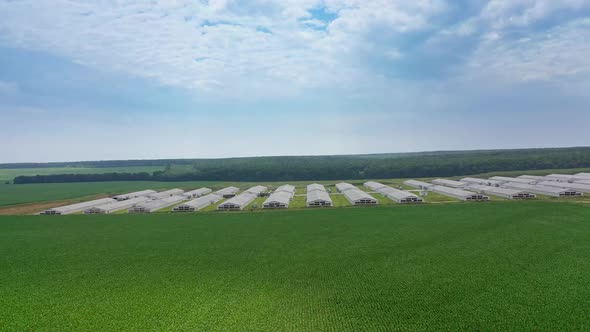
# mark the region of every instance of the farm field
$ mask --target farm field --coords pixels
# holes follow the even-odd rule
[[[161,190],[174,188],[191,189],[207,186],[213,189],[218,189],[232,185],[244,189],[260,184],[274,188],[286,183],[297,186],[297,194],[305,194],[305,186],[310,183],[317,182],[325,185],[334,190],[333,184],[344,181],[360,187],[367,180],[333,180],[331,181],[291,181],[269,182],[229,182],[197,181],[173,182],[139,181],[96,182],[68,183],[29,184],[9,185],[0,185],[0,208],[14,205],[78,199],[85,200],[95,197],[118,194],[133,191],[147,189]],[[487,178],[494,175],[515,176],[524,174],[543,175],[554,173],[566,173],[573,174],[590,170],[585,168],[578,169],[521,171],[515,172],[500,172],[468,176],[483,177]],[[403,186],[402,182],[406,179],[371,179],[385,184],[404,187],[404,189],[415,190],[415,188]],[[452,202],[456,200],[440,195],[431,193],[427,201],[436,202]],[[0,169],[0,175],[7,171],[17,171],[23,169]],[[429,181],[434,178],[422,178],[423,181]],[[459,179],[465,176],[459,176],[452,179]],[[588,199],[582,197],[582,202]],[[43,168],[35,170],[47,170]],[[137,168],[141,170],[146,168]]]
[[[582,205],[547,202],[491,202],[486,204],[438,204],[419,206],[389,206],[359,209],[320,209],[258,213],[221,213],[42,217],[38,216],[0,216],[0,320],[4,330],[163,330],[260,331],[302,330],[320,331],[403,330],[528,330],[563,331],[588,330],[590,323],[590,208]]]

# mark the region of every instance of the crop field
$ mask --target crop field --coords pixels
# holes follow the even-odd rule
[[[589,330],[590,323],[590,208],[582,205],[539,201],[535,202],[492,202],[485,204],[435,204],[420,206],[389,206],[355,209],[318,209],[261,213],[219,213],[42,217],[38,216],[0,216],[0,320],[3,330],[164,330],[269,331],[481,330],[498,331],[509,330],[562,331]]]
[[[338,180],[336,181],[292,181],[270,182],[223,182],[201,181],[168,182],[146,181],[89,182],[83,183],[58,183],[36,184],[0,185],[0,215],[3,207],[27,204],[61,201],[68,204],[78,201],[88,200],[95,197],[108,196],[134,191],[148,189],[161,190],[175,188],[190,190],[206,186],[216,190],[229,186],[235,186],[244,189],[261,184],[271,189],[287,183],[297,186],[296,194],[305,194],[305,186],[310,183],[317,182],[325,185],[335,193],[334,183],[345,181],[364,189],[361,185],[367,180]],[[513,176],[525,174],[547,174],[560,172],[573,174],[577,172],[590,171],[589,169],[579,168],[581,169],[557,170],[546,170],[511,172],[502,172],[478,175],[471,175],[477,177],[488,177],[494,175],[500,175]],[[425,199],[427,203],[443,203],[456,202],[458,200],[434,193],[430,193]],[[388,185],[397,186],[416,192],[415,188],[403,185],[404,179],[371,179]],[[346,199],[336,197],[335,206],[348,206]],[[24,169],[0,169],[0,176],[4,174],[9,177],[6,172],[17,172]],[[590,195],[577,200],[590,203]],[[300,199],[292,207],[303,207],[305,203],[301,204]],[[49,174],[53,174],[51,169],[40,168],[30,170],[46,170]],[[147,171],[146,167],[138,167],[136,171]],[[422,181],[429,181],[433,178],[423,178]],[[132,171],[131,167],[122,169]],[[383,200],[383,203],[388,204],[391,202]],[[492,200],[499,199],[492,196]],[[109,168],[102,168],[103,171]],[[74,168],[79,170],[83,168]],[[153,167],[155,171],[157,167]]]

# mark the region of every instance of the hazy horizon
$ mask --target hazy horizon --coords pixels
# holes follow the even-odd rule
[[[218,0],[200,1],[100,1],[0,0],[0,163],[146,159],[173,159],[390,153],[430,151],[590,146],[590,58],[590,2],[582,0],[457,1],[435,0],[402,1],[320,0],[288,1],[259,0],[251,1]]]
[[[229,159],[252,158],[271,158],[294,157],[329,157],[374,155],[405,154],[426,154],[433,153],[456,152],[498,151],[524,150],[545,149],[563,149],[586,148],[590,147],[590,146],[562,146],[558,147],[522,147],[502,149],[482,149],[460,150],[439,150],[417,151],[395,152],[381,152],[367,153],[345,154],[311,154],[289,155],[262,155],[240,156],[214,157],[181,157],[149,159],[143,158],[138,159],[126,158],[120,159],[68,160],[36,161],[10,162],[0,162],[0,165],[11,164],[34,164],[57,163],[78,163],[102,161],[125,161],[148,160],[206,160]]]

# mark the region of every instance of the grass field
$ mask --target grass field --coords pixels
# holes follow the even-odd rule
[[[254,182],[215,182],[205,181],[183,182],[159,182],[135,181],[125,182],[116,182],[65,183],[46,184],[0,185],[0,211],[4,207],[26,204],[61,201],[69,200],[65,202],[59,202],[68,204],[74,201],[81,201],[101,196],[108,196],[132,191],[148,189],[161,190],[175,188],[190,190],[206,186],[214,189],[218,189],[232,185],[244,189],[261,184],[273,189],[283,184],[288,183],[297,186],[296,194],[304,194],[306,185],[315,181]],[[550,170],[496,173],[492,175],[508,175],[512,176],[525,174],[574,173],[588,171],[587,169],[572,169],[568,170]],[[434,193],[429,193],[425,200],[430,203],[440,203],[457,202],[457,200]],[[406,189],[414,190],[416,189],[402,185],[404,179],[375,179],[385,184],[402,187]],[[343,181],[316,181],[335,191],[334,184]],[[344,198],[340,199],[336,197],[335,206],[349,206],[348,202]],[[344,180],[345,181],[361,187],[365,180]],[[580,201],[590,202],[590,196],[584,196]],[[294,203],[293,208],[301,205],[301,198]],[[492,174],[478,175],[478,177],[488,177]],[[420,180],[430,181],[431,177]],[[1,174],[8,170],[0,170]],[[498,200],[497,196],[493,198],[494,200]]]
[[[499,202],[479,205],[467,204],[385,207],[362,209],[321,209],[264,213],[227,213],[41,217],[37,216],[0,217],[0,320],[3,330],[139,330],[287,331],[462,330],[533,330],[558,331],[589,330],[590,323],[590,208],[578,205],[546,202]]]

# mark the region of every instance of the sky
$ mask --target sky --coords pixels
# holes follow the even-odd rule
[[[309,155],[537,147],[590,146],[590,0],[388,0],[47,0],[0,0],[0,162],[58,161],[175,158],[207,158],[278,155]]]

